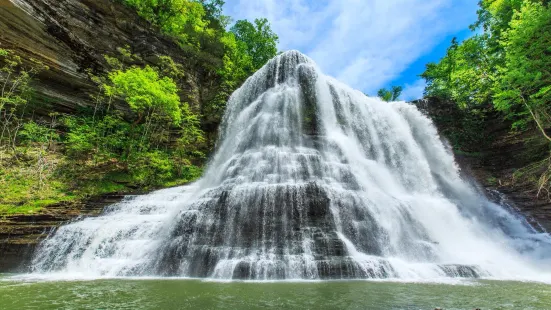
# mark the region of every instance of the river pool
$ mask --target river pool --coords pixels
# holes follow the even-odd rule
[[[262,283],[258,282],[231,282],[225,283],[195,280],[173,279],[110,279],[79,281],[73,280],[54,281],[34,280],[26,277],[2,275],[0,279],[0,309],[264,309],[268,308],[277,309],[432,309],[436,308],[451,309],[551,309],[551,285],[527,282],[482,281],[460,281],[448,283],[407,283],[384,281],[287,282]]]

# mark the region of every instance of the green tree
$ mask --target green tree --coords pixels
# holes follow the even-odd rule
[[[514,14],[510,23],[510,29],[503,32],[503,38],[500,42],[505,52],[505,64],[499,68],[499,75],[494,88],[494,102],[497,109],[506,113],[508,117],[517,120],[516,124],[521,126],[526,123],[532,121],[536,124],[545,138],[551,141],[551,137],[545,130],[551,126],[551,15],[551,8],[538,3],[528,1],[523,4],[521,9]]]
[[[51,126],[47,126],[41,125],[32,120],[31,120],[23,124],[22,129],[18,133],[21,142],[31,144],[29,143],[51,144],[55,141],[59,140],[60,136]]]
[[[133,67],[127,70],[117,70],[109,74],[110,85],[103,85],[107,96],[121,96],[128,104],[132,111],[136,113],[137,117],[134,123],[141,123],[146,116],[150,117],[154,114],[161,114],[171,120],[174,124],[178,124],[182,118],[182,106],[187,109],[187,105],[181,105],[178,93],[178,88],[172,79],[168,77],[160,77],[157,71],[147,65],[145,68]]]
[[[398,100],[403,90],[404,89],[400,86],[392,86],[390,90],[383,88],[378,91],[378,97],[387,102],[396,101]]]
[[[279,40],[278,36],[271,30],[271,27],[267,19],[263,18],[259,19],[255,19],[254,24],[246,20],[240,20],[235,23],[231,30],[240,44],[238,46],[238,50],[244,49],[245,53],[251,57],[253,69],[253,72],[259,69],[269,60],[277,55],[277,44]]]
[[[67,129],[64,139],[68,155],[74,160],[86,162],[91,159],[94,165],[115,166],[119,170],[123,167],[127,174],[131,176],[132,182],[145,186],[159,184],[177,178],[193,179],[199,176],[201,170],[193,165],[200,163],[204,157],[201,150],[204,139],[200,126],[199,117],[190,110],[187,104],[181,102],[178,88],[174,80],[182,79],[184,75],[183,68],[168,57],[162,55],[157,62],[157,67],[133,65],[129,68],[119,58],[105,57],[114,69],[105,77],[95,77],[94,79],[103,91],[103,96],[97,99],[99,107],[88,115],[64,117],[63,124]],[[128,111],[123,113],[116,109],[110,109],[111,105],[122,100],[128,107]],[[138,60],[136,56],[123,50],[120,57],[125,59]]]
[[[543,1],[546,5],[539,1],[524,1],[520,9],[515,11],[509,24],[509,29],[503,32],[500,44],[505,54],[503,65],[499,67],[499,75],[494,86],[494,104],[497,109],[504,112],[507,117],[515,120],[514,126],[524,128],[528,124],[535,124],[548,146],[551,141],[551,46],[551,6],[548,1]],[[518,177],[523,178],[537,176],[538,195],[545,194],[551,200],[551,152],[547,158],[521,169],[514,174]]]
[[[212,20],[227,20],[227,18],[222,14],[225,1],[223,0],[199,0],[199,2],[203,5],[206,15],[206,17]]]
[[[478,19],[471,27],[473,31],[481,27],[493,40],[497,44],[501,38],[502,33],[509,28],[509,24],[513,16],[515,11],[518,11],[525,0],[482,0],[479,2]]]
[[[458,105],[462,109],[485,105],[491,102],[491,90],[495,73],[495,60],[492,55],[488,53],[488,36],[484,34],[482,35],[476,35],[466,40],[460,44],[454,39],[445,56],[437,63],[431,63],[427,64],[425,72],[420,76],[426,80],[427,84],[425,91],[425,95],[429,97],[436,97],[454,100]]]
[[[31,58],[26,64],[21,57],[15,54],[12,50],[0,49],[0,125],[2,123],[0,135],[0,146],[13,145],[17,137],[17,134],[23,123],[22,122],[26,106],[27,106],[32,95],[32,88],[30,84],[33,78],[40,72],[49,68],[44,64]]]
[[[265,64],[268,60],[276,55],[278,38],[271,28],[266,19],[256,19],[254,24],[244,20],[238,21],[228,32],[226,29],[231,19],[223,14],[224,0],[119,0],[128,5],[135,8],[141,16],[160,27],[163,32],[175,37],[186,52],[193,53],[195,59],[201,60],[205,73],[213,83],[212,93],[216,95],[207,97],[201,106],[202,121],[203,125],[212,127],[219,123],[227,100],[231,93],[249,76]]]
[[[186,45],[188,44],[198,46],[202,36],[207,35],[212,36],[213,32],[208,28],[209,23],[206,17],[205,9],[202,3],[194,1],[184,0],[121,0],[126,4],[135,8],[139,15],[143,17],[162,29],[162,31],[179,39],[180,43]]]
[[[464,111],[463,118],[477,120],[473,123],[477,127],[484,118],[484,114],[494,109],[503,113],[504,118],[512,120],[514,129],[537,128],[546,142],[551,142],[551,74],[549,69],[551,65],[551,3],[547,0],[483,0],[479,2],[478,21],[470,27],[474,31],[480,28],[484,31],[460,43],[454,41],[444,57],[437,63],[428,64],[425,72],[421,75],[428,82],[424,95],[453,100]],[[524,174],[533,176],[539,174],[539,188],[550,192],[551,168],[551,156],[543,161],[520,170]],[[476,128],[466,128],[468,132],[476,131]]]
[[[449,73],[449,79],[448,81],[452,99],[462,108],[473,107],[477,105],[481,106],[489,103],[491,99],[491,89],[495,72],[492,57],[487,54],[487,43],[488,37],[485,35],[477,35],[466,40],[456,47],[451,55],[453,66]]]

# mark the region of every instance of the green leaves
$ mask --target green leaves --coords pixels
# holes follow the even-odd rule
[[[398,100],[402,92],[403,88],[400,86],[392,86],[390,90],[383,88],[378,91],[378,97],[382,100],[387,102],[396,101]]]
[[[495,108],[504,112],[511,118],[519,120],[523,118],[532,118],[536,123],[540,122],[543,127],[551,127],[551,74],[551,55],[548,50],[551,43],[551,8],[536,2],[525,1],[519,11],[515,11],[510,22],[510,28],[504,31],[500,44],[505,52],[505,60],[503,65],[499,67],[499,75],[493,88]]]
[[[178,95],[178,88],[172,79],[168,77],[159,77],[157,71],[148,66],[144,68],[134,67],[124,71],[119,70],[109,73],[109,79],[112,85],[104,85],[105,93],[109,96],[119,96],[123,97],[133,111],[138,114],[137,122],[141,122],[145,114],[158,113],[162,114],[167,117],[175,124],[179,124],[182,119],[182,113],[180,99]]]
[[[524,130],[531,127],[539,130],[541,139],[549,148],[551,123],[551,3],[547,0],[480,0],[479,20],[470,28],[474,31],[481,27],[484,32],[470,38],[459,44],[454,41],[443,59],[437,63],[428,64],[425,72],[421,76],[427,80],[425,95],[454,100],[466,115],[460,116],[462,120],[467,119],[479,112],[494,109],[503,113],[504,118],[512,121],[512,128],[516,130]],[[545,170],[538,182],[539,191],[551,192],[551,165],[544,168],[539,163],[529,170],[531,176]],[[471,131],[476,128],[478,122],[473,125],[463,126]],[[468,135],[467,141],[475,141],[477,137]],[[548,166],[549,158],[543,161]]]
[[[33,90],[30,84],[34,76],[42,70],[46,70],[49,68],[40,62],[33,59],[29,59],[24,63],[21,57],[16,54],[12,50],[0,49],[0,124],[1,129],[0,140],[0,147],[7,145],[14,146],[17,136],[17,128],[20,128],[23,120],[23,111],[31,99]]]
[[[256,19],[254,23],[244,20],[238,21],[228,32],[226,29],[232,19],[223,15],[224,0],[118,0],[137,10],[138,14],[160,28],[161,31],[175,38],[184,51],[196,54],[192,57],[203,62],[204,69],[210,72],[206,74],[216,81],[216,87],[212,90],[215,95],[209,97],[208,102],[204,102],[202,107],[203,117],[203,122],[216,125],[221,119],[226,102],[232,92],[251,75],[260,68],[270,59],[276,56],[278,37],[271,29],[269,22],[265,19]],[[139,106],[147,105],[147,102],[135,104]],[[136,100],[147,100],[147,98],[136,98]]]
[[[132,173],[135,181],[144,184],[155,184],[155,182],[164,181],[172,179],[175,171],[174,163],[168,153],[157,150],[152,150],[154,151],[142,152],[134,154],[132,160],[130,160],[128,168]]]
[[[158,56],[157,67],[146,66],[140,67],[135,65],[128,67],[116,58],[107,57],[114,66],[112,71],[105,77],[98,77],[96,81],[104,81],[98,84],[104,95],[97,98],[97,105],[92,115],[72,116],[63,118],[62,122],[67,131],[63,138],[67,154],[75,161],[91,161],[98,165],[115,165],[120,168],[124,169],[134,183],[143,186],[157,185],[177,179],[187,178],[187,171],[196,171],[201,169],[186,168],[203,161],[204,135],[200,128],[199,116],[192,112],[187,104],[180,101],[179,90],[174,79],[182,80],[185,75],[183,67],[166,56]],[[109,108],[115,99],[120,99],[128,104],[129,111],[122,112]],[[130,54],[121,56],[128,59],[138,59],[135,55]]]
[[[52,141],[56,141],[60,139],[59,134],[55,130],[50,127],[39,124],[31,120],[23,125],[23,127],[18,133],[19,137],[23,143],[42,143],[40,144],[48,143]]]
[[[491,89],[495,72],[492,56],[488,54],[488,37],[485,35],[476,35],[459,44],[455,41],[448,50],[445,57],[438,63],[432,63],[427,65],[426,70],[421,76],[427,81],[427,85],[424,95],[454,100],[462,110],[463,109],[486,105],[491,101]]]
[[[263,18],[255,20],[253,24],[246,20],[241,20],[237,21],[230,31],[235,34],[237,41],[243,43],[237,48],[244,50],[244,52],[251,57],[253,69],[253,72],[261,68],[267,61],[276,56],[277,52],[277,44],[279,40],[278,36],[273,32],[267,19]]]
[[[204,8],[206,15],[209,19],[215,19],[221,20],[224,16],[222,15],[225,2],[224,0],[200,0]]]
[[[551,83],[551,55],[550,51],[551,41],[551,8],[539,1],[519,0],[484,0],[480,2],[479,20],[472,28],[483,27],[484,33],[472,37],[459,44],[453,42],[446,55],[439,63],[428,64],[425,72],[421,76],[427,80],[426,95],[454,100],[461,109],[477,109],[481,107],[493,105],[494,108],[505,113],[505,117],[514,120],[514,127],[519,128],[526,125],[531,118],[535,121],[529,110],[533,109],[537,119],[547,123],[547,127],[551,126],[550,111],[551,94],[549,90]]]
[[[161,28],[162,31],[177,38],[181,44],[187,44],[199,47],[202,35],[212,35],[212,31],[208,29],[209,22],[206,17],[206,12],[202,3],[194,1],[184,0],[121,0],[126,4],[135,8],[140,16],[150,21],[155,25]],[[216,2],[210,9],[217,10]]]

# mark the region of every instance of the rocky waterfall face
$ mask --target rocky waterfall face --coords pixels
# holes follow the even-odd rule
[[[416,107],[402,102],[388,103],[368,97],[322,74],[313,61],[295,50],[279,55],[249,79],[229,100],[216,151],[202,179],[189,186],[163,190],[142,197],[131,197],[106,209],[102,216],[74,222],[60,228],[41,244],[32,263],[33,272],[87,277],[140,276],[167,276],[249,280],[393,278],[410,279],[435,279],[451,277],[483,277],[505,279],[551,279],[551,239],[548,233],[534,230],[521,216],[487,200],[461,178],[452,154],[446,149],[430,120],[418,111]]]

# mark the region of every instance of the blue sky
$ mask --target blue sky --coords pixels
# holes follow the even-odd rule
[[[477,0],[226,0],[225,13],[236,19],[269,18],[273,29],[280,37],[279,49],[283,51],[291,49],[297,49],[314,59],[325,73],[373,96],[379,88],[394,85],[401,85],[405,88],[402,99],[408,100],[421,97],[424,86],[423,81],[418,77],[427,62],[440,60],[454,35],[461,39],[470,35],[468,27],[476,18]]]

